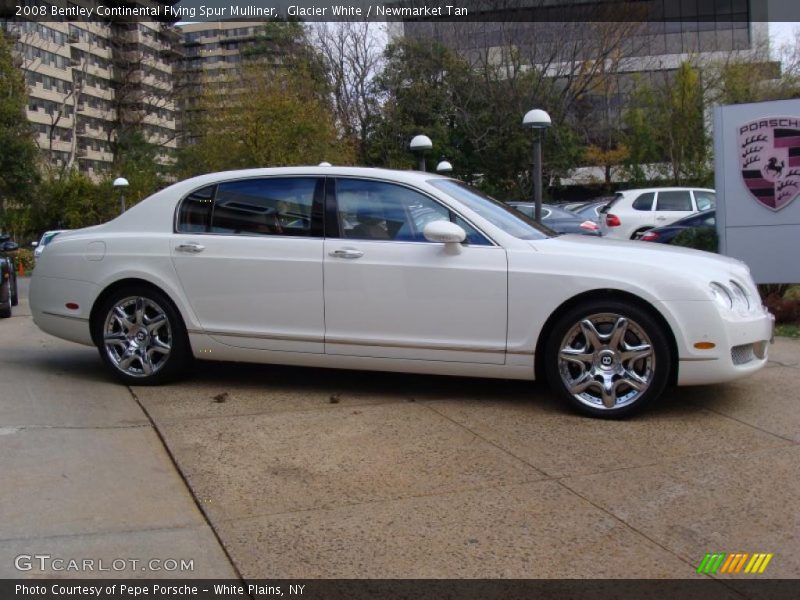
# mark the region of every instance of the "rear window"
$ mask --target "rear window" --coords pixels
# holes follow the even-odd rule
[[[640,211],[650,211],[652,208],[653,200],[655,195],[653,192],[650,192],[639,195],[632,204],[632,209]]]
[[[714,193],[702,190],[695,190],[694,194],[698,212],[699,211],[715,208],[716,201],[716,197]]]
[[[210,226],[211,216],[215,186],[212,185],[193,192],[186,197],[181,204],[178,215],[177,226],[177,231],[183,233],[188,233],[209,232]]]

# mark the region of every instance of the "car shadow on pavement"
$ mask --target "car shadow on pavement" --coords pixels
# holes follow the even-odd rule
[[[228,395],[235,396],[239,393],[253,394],[260,392],[315,396],[333,404],[353,397],[380,397],[384,402],[489,401],[512,407],[530,406],[538,411],[582,418],[563,404],[543,381],[531,381],[347,370],[260,364],[196,361],[181,380],[168,385],[169,388],[195,388],[201,397],[204,392],[212,401],[223,402]],[[690,388],[669,388],[661,399],[641,413],[636,418],[672,417],[682,414],[693,414],[704,410],[702,403],[703,394],[711,390],[717,395],[724,392],[725,386],[705,386],[697,392]]]

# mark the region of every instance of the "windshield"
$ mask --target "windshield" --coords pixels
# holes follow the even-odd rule
[[[539,240],[558,235],[548,227],[536,223],[521,213],[462,182],[448,179],[432,179],[427,182],[472,210],[491,223],[505,232],[517,238],[525,240]]]

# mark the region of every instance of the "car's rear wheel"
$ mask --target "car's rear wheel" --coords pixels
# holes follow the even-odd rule
[[[637,240],[641,238],[644,234],[645,233],[651,229],[653,228],[649,227],[645,227],[637,230],[633,233],[630,239],[633,240]]]
[[[610,418],[629,416],[660,396],[667,384],[671,367],[671,358],[668,340],[662,326],[646,311],[634,305],[611,300],[588,302],[575,307],[560,318],[551,331],[546,345],[545,366],[550,386],[574,408],[587,415]]]
[[[190,358],[190,349],[184,324],[172,302],[158,290],[142,287],[121,288],[108,296],[96,312],[93,323],[93,338],[96,342],[102,359],[114,374],[125,383],[135,385],[157,385],[174,378],[183,370]]]

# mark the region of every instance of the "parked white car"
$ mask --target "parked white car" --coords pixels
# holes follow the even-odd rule
[[[33,316],[40,329],[65,339],[97,347],[108,368],[126,384],[158,384],[177,375],[191,358],[517,379],[547,378],[561,396],[587,415],[624,416],[659,397],[667,384],[713,384],[753,373],[765,365],[773,320],[762,306],[746,265],[736,260],[686,249],[569,235],[551,237],[527,218],[458,181],[433,174],[343,167],[303,167],[226,172],[193,178],[163,189],[105,225],[59,234],[42,255],[31,282],[30,299]]]
[[[716,204],[715,190],[696,188],[665,187],[659,188],[628,190],[617,193],[615,198],[610,202],[608,209],[603,209],[604,214],[600,220],[602,236],[618,239],[638,239],[648,229],[668,225],[695,212],[714,208]]]

